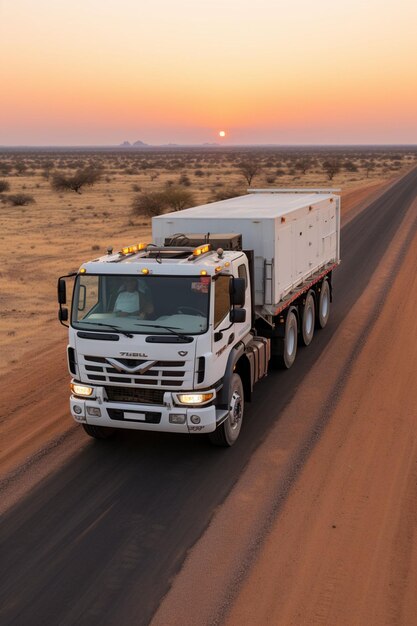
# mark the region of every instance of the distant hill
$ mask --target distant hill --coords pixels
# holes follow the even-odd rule
[[[131,145],[129,141],[125,141],[118,145],[121,147],[131,147]]]
[[[135,147],[148,146],[148,144],[147,144],[142,141],[138,140],[139,141],[135,141],[132,145]]]

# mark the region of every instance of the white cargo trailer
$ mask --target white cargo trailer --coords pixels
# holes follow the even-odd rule
[[[332,295],[332,272],[339,262],[340,200],[334,190],[255,190],[247,195],[153,218],[153,241],[133,244],[82,264],[78,272],[58,279],[59,320],[65,325],[69,317],[66,301],[66,279],[75,278],[69,329],[68,366],[72,376],[70,405],[72,416],[90,436],[100,439],[108,437],[119,429],[151,430],[188,433],[207,433],[213,443],[230,447],[237,439],[241,428],[245,402],[251,401],[255,383],[267,374],[270,361],[289,369],[295,361],[298,344],[309,346],[317,329],[324,328],[329,318]]]
[[[299,190],[253,190],[247,195],[233,198],[159,216],[153,219],[153,239],[157,245],[164,245],[165,241],[175,235],[198,233],[206,235],[208,242],[216,233],[241,233],[243,250],[252,250],[254,257],[254,281],[255,305],[264,309],[266,314],[274,314],[280,302],[299,285],[321,270],[340,261],[340,198],[331,190],[308,190],[304,193]]]

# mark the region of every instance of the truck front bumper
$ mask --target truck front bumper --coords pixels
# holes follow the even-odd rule
[[[76,422],[100,426],[126,429],[184,433],[212,433],[216,428],[227,416],[227,411],[218,410],[214,405],[190,408],[176,406],[172,404],[166,405],[148,405],[129,403],[104,402],[99,399],[82,398],[71,395],[70,400],[71,414]]]

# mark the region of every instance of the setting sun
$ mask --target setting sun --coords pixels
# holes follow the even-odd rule
[[[222,130],[220,131],[219,132],[219,136],[223,138],[226,136],[226,132]]]

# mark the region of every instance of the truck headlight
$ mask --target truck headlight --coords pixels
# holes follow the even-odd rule
[[[205,393],[191,393],[177,394],[176,397],[178,402],[182,404],[189,405],[199,405],[204,404],[208,402],[214,398],[214,392],[209,392]]]
[[[75,383],[71,383],[70,387],[73,394],[79,396],[91,396],[93,393],[93,388],[89,386],[82,385]]]

